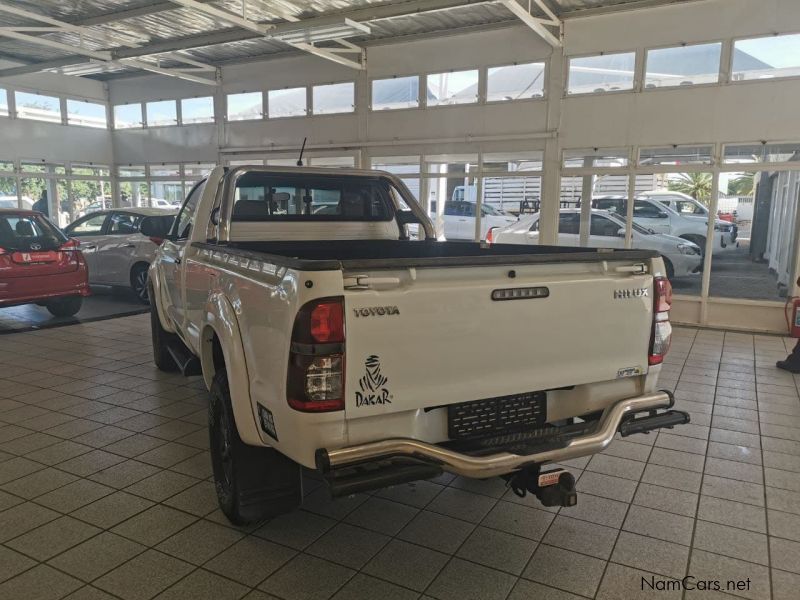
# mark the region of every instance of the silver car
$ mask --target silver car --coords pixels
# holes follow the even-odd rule
[[[147,282],[147,271],[163,238],[147,237],[140,232],[142,224],[145,220],[156,220],[157,230],[167,234],[177,211],[151,208],[132,208],[104,210],[90,213],[78,219],[64,229],[65,234],[81,241],[80,248],[88,264],[90,284],[131,287],[141,302],[148,303]]]

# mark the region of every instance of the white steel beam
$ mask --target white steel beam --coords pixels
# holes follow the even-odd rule
[[[109,51],[90,50],[83,47],[62,43],[39,36],[34,36],[9,29],[0,30],[0,37],[6,37],[67,52],[74,54],[78,54],[99,60],[109,61],[113,58]]]
[[[561,47],[562,43],[560,39],[553,34],[545,25],[542,20],[532,15],[515,0],[499,0],[506,8],[516,16],[525,24],[553,47]],[[536,6],[540,6],[539,1]]]
[[[532,0],[535,5],[547,16],[549,20],[551,25],[556,26],[560,26],[561,22],[559,18],[550,8],[543,0]]]
[[[223,9],[218,8],[212,5],[199,2],[196,0],[171,0],[171,2],[196,11],[222,20],[237,26],[257,33],[266,34],[269,29],[272,29],[272,25],[258,23]]]
[[[217,81],[206,78],[193,75],[180,69],[170,68],[165,68],[137,59],[121,59],[116,62],[151,72],[177,78],[196,83],[212,86],[217,86]]]

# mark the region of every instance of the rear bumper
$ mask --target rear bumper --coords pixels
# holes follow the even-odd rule
[[[456,451],[443,446],[404,438],[389,439],[332,450],[321,448],[316,451],[316,463],[318,470],[325,474],[355,465],[399,458],[411,459],[424,465],[436,466],[446,471],[467,477],[480,479],[507,474],[531,465],[559,462],[582,456],[598,453],[609,445],[618,431],[626,434],[689,422],[688,414],[670,410],[671,420],[663,419],[664,413],[656,415],[654,411],[673,407],[674,399],[669,392],[663,391],[622,400],[605,409],[597,422],[590,430],[570,438],[558,447],[544,445],[541,450],[534,449],[530,454],[519,454],[506,451],[500,446],[477,455]],[[634,414],[649,411],[650,417],[633,420]],[[643,424],[646,419],[653,419],[653,428]],[[639,423],[636,428],[629,427],[632,422]]]
[[[90,290],[87,277],[87,270],[83,267],[71,272],[28,277],[0,278],[0,307],[6,307],[42,301],[65,296],[90,296]]]

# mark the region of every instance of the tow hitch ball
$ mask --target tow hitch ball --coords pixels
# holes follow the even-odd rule
[[[559,468],[547,471],[541,471],[539,466],[525,468],[513,474],[506,477],[509,486],[516,495],[524,498],[528,491],[532,493],[546,506],[561,506],[568,507],[577,505],[577,493],[575,487],[576,482],[574,476],[563,468]]]

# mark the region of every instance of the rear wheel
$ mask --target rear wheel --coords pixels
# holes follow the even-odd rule
[[[148,281],[148,270],[149,266],[145,263],[139,263],[132,268],[130,278],[131,282],[131,286],[139,301],[145,304],[149,304]]]
[[[272,448],[248,446],[241,440],[234,419],[226,370],[220,369],[215,375],[211,389],[211,398],[209,406],[209,429],[211,457],[216,491],[221,510],[233,524],[242,525],[259,521],[292,511],[301,503],[301,467]]]
[[[150,319],[151,323],[151,335],[152,341],[154,362],[158,369],[165,372],[174,372],[179,369],[168,349],[168,344],[172,339],[176,337],[175,334],[165,331],[162,326],[158,314],[155,302],[151,303]]]
[[[58,298],[50,301],[45,305],[48,311],[54,316],[61,317],[73,316],[78,313],[82,306],[83,300],[82,296],[69,296],[71,297]]]
[[[664,261],[667,279],[671,281],[674,279],[674,267],[670,260],[666,256],[662,256],[663,261]]]

